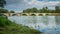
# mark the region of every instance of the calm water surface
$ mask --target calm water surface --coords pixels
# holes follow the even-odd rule
[[[15,21],[16,23],[21,24],[25,26],[29,26],[30,27],[38,30],[42,32],[44,33],[42,34],[60,34],[60,25],[59,27],[60,23],[60,16],[9,16],[11,17],[7,17],[12,21]]]

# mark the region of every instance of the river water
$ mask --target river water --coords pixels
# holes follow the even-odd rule
[[[36,29],[42,32],[44,33],[42,34],[60,34],[60,16],[9,16],[8,19],[17,23],[17,24],[21,24],[25,26],[30,26],[28,27]]]

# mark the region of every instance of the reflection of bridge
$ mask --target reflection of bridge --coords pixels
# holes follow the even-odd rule
[[[0,13],[3,14],[6,16],[60,16],[60,13]]]

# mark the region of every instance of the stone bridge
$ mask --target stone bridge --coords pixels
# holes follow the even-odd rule
[[[6,16],[60,16],[60,13],[0,13]]]

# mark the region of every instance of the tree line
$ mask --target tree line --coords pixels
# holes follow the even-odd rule
[[[38,10],[38,9],[34,7],[35,8],[29,8],[25,10],[23,10],[23,13],[60,13],[60,6],[55,6],[55,10],[51,10],[47,8],[49,7],[43,7],[43,8]],[[15,13],[13,10],[9,11],[6,9],[4,9],[5,4],[6,6],[6,1],[4,0],[0,0],[0,13]]]
[[[0,9],[0,13],[14,13],[16,12],[12,10],[10,11],[6,10],[8,9]]]
[[[6,1],[4,0],[0,0],[0,13],[15,13],[13,10],[9,11],[6,9],[4,9],[5,5],[6,5]]]
[[[35,8],[29,8],[25,10],[23,10],[23,13],[60,13],[60,6],[55,6],[55,10],[51,10],[47,8],[49,7],[43,7],[43,8],[38,10],[38,9],[34,7]]]

